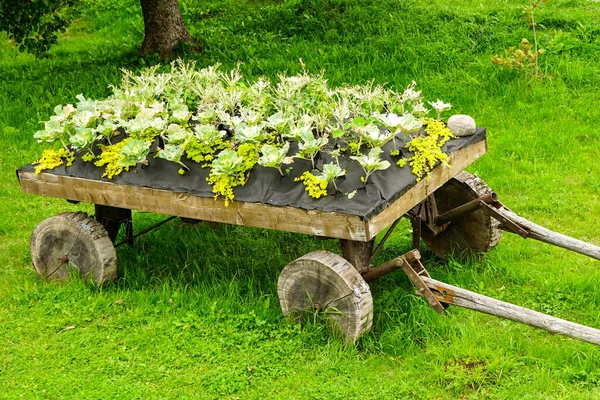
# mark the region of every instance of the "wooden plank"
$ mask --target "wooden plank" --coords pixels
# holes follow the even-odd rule
[[[600,260],[600,247],[594,245],[550,230],[534,223],[518,215],[507,208],[503,207],[498,209],[493,209],[501,215],[518,226],[525,229],[528,235],[527,237],[547,243],[563,248]],[[512,231],[509,226],[508,231]]]
[[[19,171],[19,177],[22,190],[27,193],[49,196],[135,210],[140,210],[200,220],[271,229],[359,241],[366,241],[366,222],[356,216],[315,210],[304,210],[299,208],[275,206],[260,203],[232,202],[226,208],[223,201],[181,193],[143,187],[116,184],[104,181],[89,180],[80,178],[41,173]]]
[[[441,164],[432,171],[429,179],[423,179],[410,189],[397,200],[377,215],[369,220],[367,231],[367,239],[370,240],[401,216],[410,210],[426,198],[445,183],[487,152],[487,141],[484,140],[479,142],[472,144],[451,154],[449,158],[450,167],[445,167]]]
[[[488,297],[426,277],[421,276],[421,279],[434,293],[439,301],[440,301],[492,315],[508,319],[542,329],[551,332],[567,336],[598,345],[600,345],[600,330],[564,320],[522,307]]]

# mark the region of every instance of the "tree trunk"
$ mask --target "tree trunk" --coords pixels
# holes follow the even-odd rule
[[[172,57],[175,56],[175,48],[180,41],[194,43],[193,39],[190,35],[184,23],[179,6],[178,0],[141,0],[141,5],[143,13],[145,32],[145,37],[139,53],[143,56],[156,53],[162,58]]]

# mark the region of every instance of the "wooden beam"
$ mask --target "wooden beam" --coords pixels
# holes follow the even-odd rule
[[[534,223],[518,215],[505,207],[497,209],[491,208],[509,221],[516,223],[517,227],[524,228],[527,233],[526,237],[534,239],[560,247],[600,260],[600,247],[550,230]],[[510,232],[516,233],[510,226],[505,229]]]
[[[535,311],[485,296],[463,289],[426,277],[422,276],[421,279],[431,289],[438,300],[447,303],[522,323],[541,329],[598,345],[600,345],[600,330],[554,317]]]
[[[487,141],[484,140],[470,145],[459,150],[451,154],[449,158],[450,167],[438,166],[431,172],[429,179],[423,179],[410,189],[397,200],[380,213],[369,220],[367,234],[367,239],[370,240],[400,217],[413,208],[449,180],[467,167],[480,157],[487,152]]]
[[[195,196],[191,194],[174,192],[144,187],[116,184],[104,181],[89,180],[80,178],[41,173],[18,171],[22,191],[29,193],[135,210],[140,210],[200,220],[271,229],[328,237],[362,241],[366,241],[366,222],[361,220],[358,216],[314,210],[307,210],[286,206],[275,206],[259,203],[238,202],[232,201],[227,208],[222,200]]]

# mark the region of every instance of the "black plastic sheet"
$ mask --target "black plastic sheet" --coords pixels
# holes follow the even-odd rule
[[[396,165],[398,158],[389,155],[394,143],[390,142],[383,147],[382,159],[389,161],[391,165],[388,169],[374,172],[369,178],[366,185],[359,179],[366,174],[359,164],[345,155],[339,158],[340,166],[347,170],[346,176],[337,179],[338,194],[330,184],[328,196],[318,199],[311,198],[305,190],[303,183],[293,181],[304,172],[311,169],[311,160],[295,159],[289,174],[282,176],[275,168],[267,168],[257,165],[253,169],[245,186],[234,188],[235,201],[262,203],[277,206],[289,206],[310,210],[314,209],[324,211],[355,215],[367,219],[377,214],[400,197],[417,183],[409,165],[401,168]],[[133,168],[109,180],[116,184],[146,187],[181,193],[188,193],[202,197],[213,197],[212,186],[207,183],[209,170],[190,160],[182,158],[182,162],[191,169],[183,175],[177,174],[180,168],[178,164],[154,157],[156,150],[155,144],[148,157],[149,163],[146,167]],[[79,158],[69,167],[61,166],[44,173],[95,180],[110,181],[102,176],[104,169],[85,162]],[[443,149],[448,155],[473,143],[485,140],[486,130],[479,127],[474,135],[451,140],[444,145]],[[333,161],[327,153],[316,159],[316,167],[320,168],[325,163]],[[34,171],[35,166],[27,165],[19,169],[23,171]],[[298,145],[292,144],[290,154],[295,154]],[[356,194],[351,199],[343,193],[350,193],[356,190]],[[396,140],[399,150],[402,145],[402,137]],[[409,156],[405,149],[401,149],[404,156]]]

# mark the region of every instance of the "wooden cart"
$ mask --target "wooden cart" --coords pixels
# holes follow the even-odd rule
[[[292,316],[320,312],[351,341],[368,331],[372,325],[373,304],[368,282],[401,267],[417,287],[417,294],[423,295],[439,313],[451,303],[497,315],[498,305],[493,303],[488,310],[482,309],[483,297],[472,300],[474,293],[454,288],[432,279],[420,262],[418,250],[421,238],[434,253],[444,257],[452,251],[474,254],[486,253],[498,243],[502,229],[556,244],[600,258],[600,248],[544,230],[518,217],[500,204],[491,189],[477,177],[462,171],[488,151],[484,135],[482,139],[450,154],[448,167],[440,165],[433,170],[429,178],[413,183],[401,196],[375,215],[368,218],[336,212],[309,210],[293,207],[233,201],[226,208],[221,200],[147,187],[134,186],[48,173],[37,174],[30,168],[21,168],[17,173],[23,192],[96,204],[95,220],[83,213],[63,213],[41,222],[34,230],[31,242],[32,261],[37,272],[46,279],[65,279],[74,269],[98,284],[116,277],[116,252],[113,244],[122,225],[126,226],[126,241],[132,242],[131,210],[141,210],[189,219],[281,230],[340,240],[343,257],[326,251],[312,252],[288,264],[281,273],[278,284],[278,292],[283,313]],[[375,268],[370,264],[402,217],[411,218],[414,250]],[[599,344],[599,331],[553,318],[559,328],[550,330]],[[547,316],[520,308],[512,314],[506,311],[506,303],[502,303],[502,316],[547,329]],[[389,227],[387,232],[375,247],[375,237]],[[523,310],[536,315],[523,317]]]

